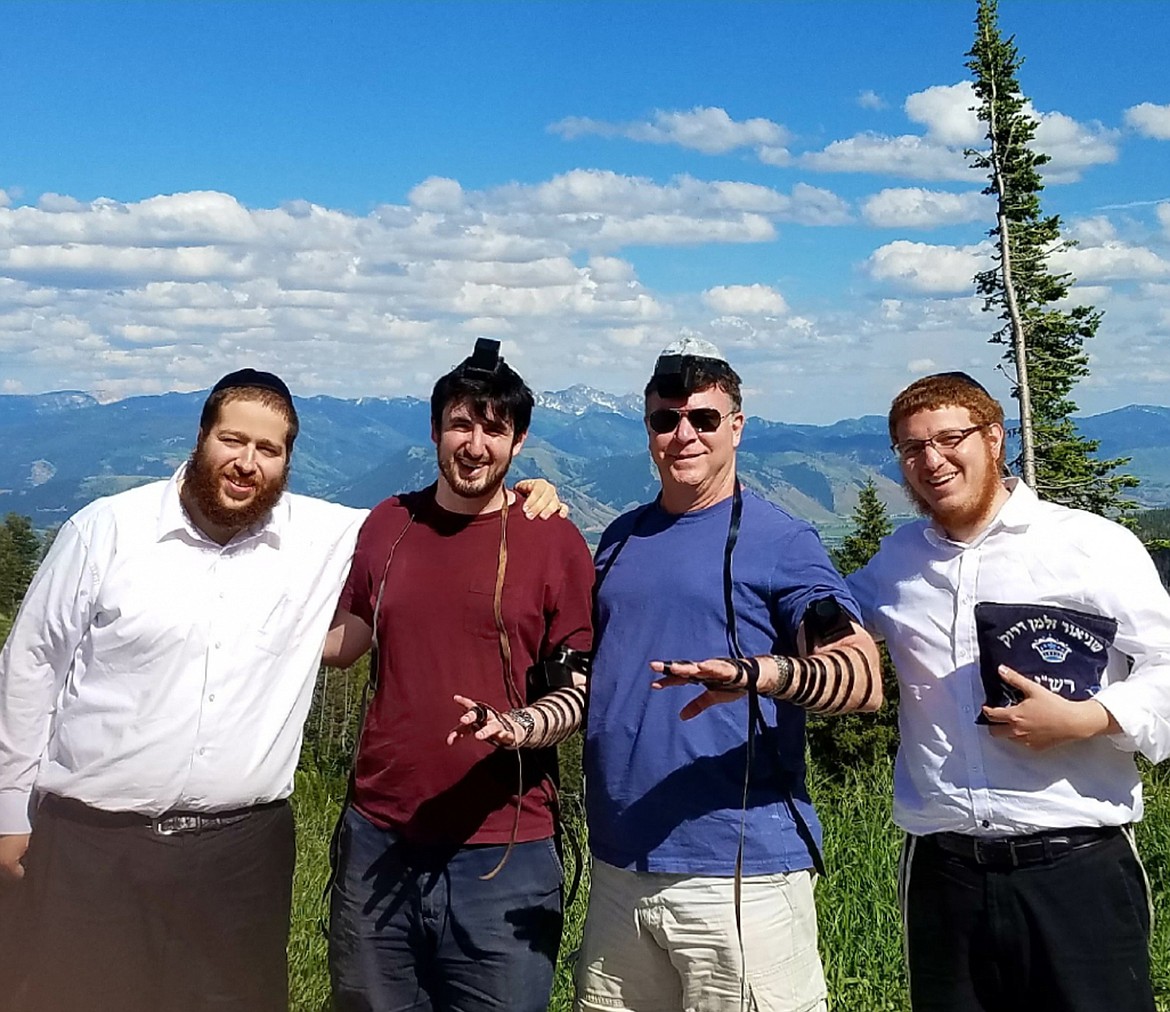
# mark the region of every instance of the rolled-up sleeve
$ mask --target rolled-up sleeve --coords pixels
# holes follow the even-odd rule
[[[57,700],[89,621],[96,584],[88,543],[71,520],[63,525],[25,596],[0,656],[0,834],[26,833],[31,829],[30,802],[39,764],[48,741]]]

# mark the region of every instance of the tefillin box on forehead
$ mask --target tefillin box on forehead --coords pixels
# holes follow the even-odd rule
[[[499,353],[500,341],[486,338],[478,338],[472,354],[466,361],[467,371],[491,376],[497,372],[504,361]]]
[[[654,374],[660,396],[667,398],[685,398],[694,390],[697,385],[704,361],[693,355],[675,354],[661,355],[656,363]],[[717,361],[708,359],[706,363],[708,367]]]

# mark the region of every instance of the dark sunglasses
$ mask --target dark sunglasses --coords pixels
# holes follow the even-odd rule
[[[656,434],[667,434],[676,430],[682,419],[686,417],[695,431],[699,433],[708,433],[716,431],[720,426],[723,419],[735,413],[734,410],[724,414],[712,407],[698,407],[687,409],[661,408],[649,413],[647,420],[649,426]]]

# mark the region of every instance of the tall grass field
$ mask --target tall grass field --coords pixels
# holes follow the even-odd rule
[[[828,875],[817,884],[821,950],[828,981],[831,1012],[898,1012],[909,1009],[902,963],[900,923],[895,894],[895,872],[901,836],[890,820],[892,767],[883,761],[831,780],[813,768],[810,784],[825,828]],[[344,778],[335,764],[325,764],[308,754],[299,774],[295,796],[298,821],[298,860],[290,954],[293,1012],[327,1012],[329,1005],[324,940],[318,923],[325,910],[320,898],[327,874],[327,840],[344,791]],[[1170,1012],[1170,767],[1144,768],[1146,815],[1138,830],[1138,843],[1154,893],[1155,927],[1152,949],[1158,1012]],[[571,959],[579,943],[588,885],[587,873],[569,911],[550,1010],[565,1012],[571,1008]],[[583,840],[576,748],[563,755],[568,830]],[[572,866],[571,848],[566,848],[566,863]]]

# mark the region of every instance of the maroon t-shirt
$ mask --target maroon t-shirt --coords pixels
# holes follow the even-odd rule
[[[340,606],[373,627],[373,612],[383,574],[387,572],[378,625],[379,668],[377,689],[370,704],[356,762],[355,807],[370,820],[419,843],[496,844],[509,842],[515,822],[515,799],[522,768],[524,787],[517,841],[544,839],[553,834],[550,791],[543,781],[549,756],[525,749],[519,767],[516,753],[465,738],[448,747],[445,740],[464,710],[452,698],[456,692],[504,711],[514,706],[506,690],[500,644],[493,608],[502,528],[500,512],[471,517],[446,511],[435,503],[433,488],[386,500],[374,509],[362,527]],[[581,651],[590,649],[593,567],[589,550],[575,526],[566,519],[528,520],[517,505],[508,510],[506,575],[501,610],[510,643],[513,685],[523,701],[527,669],[562,644]]]

